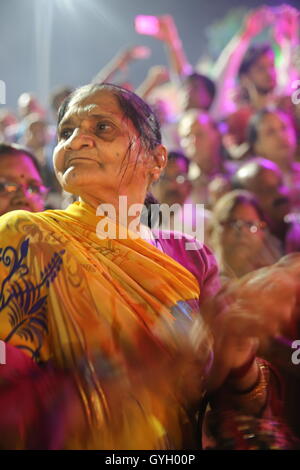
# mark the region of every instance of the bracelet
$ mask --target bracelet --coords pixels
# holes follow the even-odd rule
[[[239,396],[242,402],[246,402],[253,401],[263,398],[265,396],[268,386],[270,373],[269,369],[264,360],[257,358],[257,362],[259,369],[259,375],[257,380],[254,385],[246,390],[242,391],[232,390],[232,393]]]

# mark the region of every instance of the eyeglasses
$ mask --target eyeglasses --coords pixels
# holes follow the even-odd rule
[[[4,180],[0,180],[0,196],[8,196],[13,195],[22,189],[28,193],[31,197],[40,198],[44,198],[48,194],[49,190],[46,186],[36,183],[23,184],[19,184],[14,182]]]
[[[247,228],[250,233],[254,234],[260,231],[265,231],[266,229],[266,223],[261,221],[257,222],[249,221],[239,219],[237,220],[230,220],[226,222],[223,222],[222,226],[226,226],[229,227],[233,229],[237,232],[241,232],[243,228]]]

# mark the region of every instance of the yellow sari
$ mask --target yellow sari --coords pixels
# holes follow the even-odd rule
[[[141,449],[182,448],[184,430],[187,423],[185,382],[191,370],[200,375],[194,363],[198,358],[190,333],[197,310],[199,286],[195,277],[181,265],[142,239],[100,240],[95,232],[99,220],[93,208],[82,202],[76,202],[64,211],[54,210],[36,214],[23,211],[8,213],[0,219],[0,338],[21,349],[39,363],[50,361],[58,368],[71,370],[77,385],[87,426],[78,426],[66,440],[64,448],[83,449]]]

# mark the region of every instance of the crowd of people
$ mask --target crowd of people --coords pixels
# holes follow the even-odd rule
[[[117,72],[140,55],[137,46],[119,54],[92,79],[90,84],[74,90],[66,85],[52,92],[50,117],[32,93],[24,92],[18,99],[18,116],[3,108],[0,114],[0,338],[7,344],[7,364],[0,367],[0,448],[95,449],[299,449],[300,411],[297,401],[300,379],[297,367],[291,361],[293,341],[300,338],[299,300],[300,248],[300,106],[293,97],[294,83],[300,76],[294,56],[299,44],[300,11],[284,4],[277,8],[261,7],[248,13],[242,26],[206,73],[197,71],[189,64],[172,16],[158,17],[159,30],[152,36],[165,44],[171,69],[157,66],[149,71],[144,82],[134,91],[130,83],[116,83]],[[125,238],[120,235],[124,225],[118,201],[125,196],[129,207],[139,204],[147,208],[146,218],[129,215]],[[107,220],[107,213],[98,211],[101,204],[115,208],[113,227],[116,236],[109,239],[100,221]],[[265,29],[270,32],[270,44],[252,41]],[[276,65],[274,48],[284,60]],[[171,207],[168,217],[164,217],[163,206]]]

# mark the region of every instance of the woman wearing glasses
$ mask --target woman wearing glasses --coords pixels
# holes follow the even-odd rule
[[[32,212],[38,212],[44,210],[45,199],[48,193],[48,188],[44,187],[39,166],[35,157],[27,150],[15,144],[10,145],[2,143],[0,145],[0,215],[15,210],[26,210]]]
[[[280,253],[278,244],[274,238],[270,235],[264,214],[255,197],[249,192],[241,190],[237,190],[229,192],[219,199],[214,208],[213,217],[212,246],[221,266],[222,274],[228,277],[240,277],[256,269],[273,264],[280,258]]]

